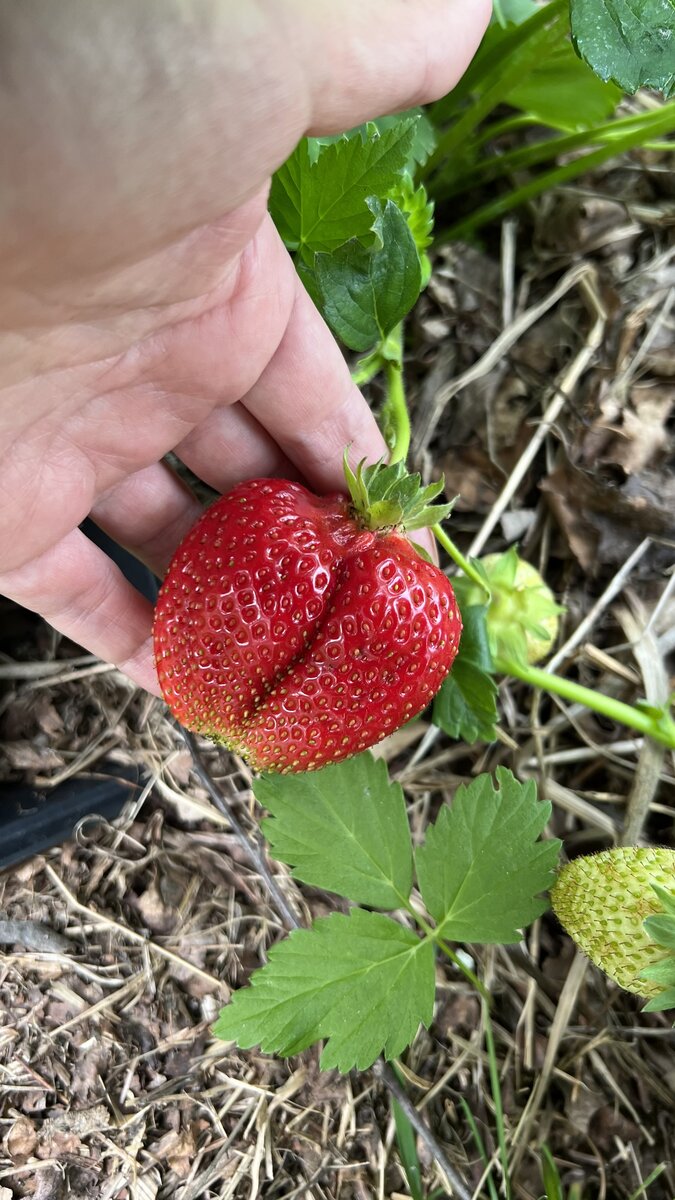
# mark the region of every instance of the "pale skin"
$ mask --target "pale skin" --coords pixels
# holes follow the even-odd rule
[[[109,5],[74,0],[11,0],[0,10],[0,41],[4,79],[0,107],[3,183],[0,195],[0,592],[43,615],[55,628],[123,671],[149,691],[158,692],[151,643],[152,608],[77,527],[87,514],[160,575],[201,508],[161,459],[171,449],[210,486],[224,492],[242,479],[272,474],[302,479],[319,491],[342,490],[341,455],[348,443],[352,462],[384,454],[381,436],[331,334],[312,305],[265,210],[269,178],[303,134],[337,132],[371,117],[437,98],[451,88],[469,64],[489,17],[490,0],[164,0],[117,0]]]

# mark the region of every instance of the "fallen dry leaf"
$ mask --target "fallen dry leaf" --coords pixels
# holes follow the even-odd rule
[[[28,741],[17,741],[4,744],[4,752],[11,766],[15,769],[43,773],[62,767],[65,763],[61,756],[49,746],[38,747]]]
[[[633,387],[625,403],[610,390],[600,401],[598,416],[584,436],[580,451],[581,462],[590,467],[598,463],[620,466],[627,475],[637,474],[648,468],[657,466],[668,449],[670,439],[667,424],[675,407],[675,389],[672,385],[642,384]]]
[[[187,1128],[179,1132],[169,1131],[151,1148],[158,1159],[166,1162],[179,1178],[184,1179],[189,1173],[196,1150],[196,1145],[192,1128]]]
[[[15,1162],[25,1162],[32,1154],[37,1144],[38,1139],[36,1130],[32,1122],[27,1117],[20,1117],[12,1125],[5,1138],[5,1147],[8,1154]]]
[[[40,1132],[39,1145],[36,1152],[37,1157],[43,1159],[61,1159],[67,1156],[80,1156],[82,1152],[82,1143],[80,1138],[74,1133],[52,1128],[52,1121],[47,1121]]]
[[[153,879],[143,893],[135,900],[134,905],[148,929],[153,933],[163,934],[169,932],[175,927],[177,919],[177,913],[171,906],[167,905],[160,891],[157,880]]]
[[[629,476],[625,484],[619,487],[598,476],[567,463],[550,474],[540,485],[574,555],[589,574],[594,576],[603,564],[613,565],[624,561],[640,541],[647,535],[672,541],[675,536],[675,475],[645,471],[640,475]],[[651,551],[655,564],[672,565],[672,550],[655,544]]]

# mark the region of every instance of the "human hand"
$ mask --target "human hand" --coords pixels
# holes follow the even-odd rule
[[[88,0],[24,0],[0,13],[0,35],[15,91],[0,113],[0,140],[7,151],[0,231],[0,488],[0,591],[41,614],[62,632],[157,693],[151,643],[152,608],[77,527],[87,514],[160,575],[199,511],[199,504],[161,459],[171,449],[206,483],[223,492],[243,478],[272,474],[301,478],[320,491],[341,489],[342,448],[351,441],[353,458],[377,459],[385,451],[381,437],[329,331],[304,290],[264,208],[269,177],[304,133],[333,133],[385,112],[430,100],[449,90],[468,64],[489,16],[489,0],[389,0],[346,0],[339,6],[310,5],[309,0],[254,0],[238,6],[211,0],[187,7],[178,0],[121,0],[114,6],[89,5]]]

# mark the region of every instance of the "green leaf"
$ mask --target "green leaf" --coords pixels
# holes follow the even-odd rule
[[[664,912],[675,916],[675,894],[672,894],[658,884],[652,883],[651,887],[662,905]]]
[[[648,917],[643,923],[644,928],[650,938],[659,945],[671,950],[675,951],[675,916],[668,914],[659,914]]]
[[[640,977],[663,986],[675,986],[675,956],[669,954],[662,959],[642,969],[639,973]]]
[[[520,940],[520,931],[548,908],[547,902],[537,897],[551,885],[560,845],[559,840],[537,841],[550,815],[551,804],[537,800],[535,782],[519,783],[508,769],[500,767],[496,771],[497,788],[489,775],[483,775],[457,790],[451,807],[443,807],[435,824],[427,832],[425,844],[416,851],[417,876],[425,905],[438,924],[438,935],[447,940],[489,943],[512,943]]]
[[[400,785],[389,780],[386,764],[366,753],[313,772],[291,775],[264,775],[254,783],[255,798],[273,815],[261,824],[275,858],[288,864],[294,877],[307,883],[342,895],[357,903],[383,909],[396,909],[409,898],[412,882],[412,849],[403,793]]]
[[[385,197],[406,163],[414,137],[415,118],[400,119],[381,135],[374,127],[366,139],[359,133],[324,147],[312,163],[308,139],[303,139],[290,157],[274,175],[270,194],[269,209],[280,233],[289,249],[307,252],[322,251],[331,252],[351,239],[372,238],[372,213],[366,202],[370,196]]]
[[[547,1145],[543,1144],[541,1147],[541,1159],[542,1181],[545,1192],[546,1200],[565,1200],[565,1195],[559,1172],[554,1159]]]
[[[613,113],[622,96],[621,89],[611,82],[604,82],[577,56],[569,40],[563,40],[551,54],[506,96],[507,103],[553,128],[572,132],[591,128],[605,120]]]
[[[389,196],[403,212],[411,232],[420,258],[421,270],[421,289],[427,287],[431,274],[431,262],[426,251],[433,241],[432,235],[434,220],[434,204],[429,199],[424,185],[415,186],[410,175],[406,173],[399,180],[391,191]]]
[[[509,24],[520,24],[533,15],[538,8],[534,0],[494,0],[494,9],[490,24],[497,24],[505,29]]]
[[[243,1049],[259,1044],[264,1052],[285,1056],[296,1054],[322,1038],[329,1039],[321,1057],[321,1068],[348,1071],[354,1067],[364,1071],[383,1052],[386,1058],[395,1058],[412,1041],[420,1024],[430,1024],[434,1001],[434,957],[431,943],[387,917],[355,908],[348,915],[334,914],[316,921],[310,930],[297,930],[270,951],[267,965],[253,974],[250,986],[235,993],[229,1005],[223,1009],[214,1030],[215,1036],[234,1041]]]
[[[423,166],[435,148],[436,144],[436,135],[433,125],[423,108],[415,107],[398,114],[384,116],[376,119],[375,123],[382,134],[404,119],[414,119],[413,130],[414,134],[405,168],[410,175],[414,175],[416,166]]]
[[[656,88],[669,97],[675,88],[675,5],[672,0],[570,0],[570,17],[573,41],[578,52],[601,79],[613,81],[631,95],[641,86]]]
[[[675,985],[665,990],[658,995],[647,1002],[642,1010],[645,1012],[657,1012],[675,1008]]]
[[[496,703],[497,687],[492,675],[494,668],[490,652],[486,619],[488,610],[487,605],[473,605],[462,609],[463,630],[458,653],[450,673],[443,683],[433,705],[433,722],[450,736],[471,744],[479,740],[490,742],[495,740],[496,734],[495,726],[498,718]]]
[[[412,176],[417,166],[422,166],[435,148],[436,138],[434,127],[426,113],[421,107],[414,107],[397,114],[382,116],[371,122],[354,127],[345,133],[336,135],[325,135],[309,139],[312,161],[316,160],[323,146],[333,144],[345,137],[349,138],[358,135],[364,138],[369,136],[373,128],[380,133],[384,133],[403,121],[412,119],[414,133],[405,167],[406,171]]]
[[[376,208],[377,201],[370,200],[377,219],[370,225],[375,229],[382,244],[380,249],[368,250],[354,239],[331,254],[317,253],[314,260],[315,279],[320,296],[323,315],[337,336],[350,348],[357,351],[366,351],[385,338],[414,305],[421,289],[421,267],[414,240],[404,216],[394,203],[388,199],[383,210]]]
[[[489,93],[489,105],[483,107],[482,116],[488,116],[505,98],[511,90],[543,62],[555,49],[566,34],[567,19],[566,0],[555,0],[542,6],[532,6],[530,17],[523,13],[523,19],[516,23],[508,23],[503,27],[496,23],[490,25],[468,69],[453,90],[431,107],[431,118],[436,126],[442,125],[461,112],[468,97]],[[467,147],[461,146],[462,156],[466,154]],[[471,133],[475,126],[472,120]]]
[[[425,1200],[420,1161],[417,1153],[416,1134],[408,1118],[396,1100],[392,1097],[391,1104],[392,1114],[394,1118],[397,1144],[402,1165],[412,1200]],[[393,1066],[395,1071],[402,1086],[404,1086],[404,1080],[400,1072]]]

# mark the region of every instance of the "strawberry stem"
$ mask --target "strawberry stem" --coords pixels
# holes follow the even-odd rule
[[[515,677],[532,686],[583,706],[647,736],[671,749],[675,749],[675,723],[665,709],[647,706],[641,707],[633,706],[586,687],[566,678],[528,664],[520,663],[498,657],[494,662],[498,672]]]
[[[383,411],[384,436],[390,448],[389,465],[404,462],[408,454],[411,436],[411,428],[403,381],[403,341],[402,324],[399,324],[387,339],[387,353],[392,356],[387,358],[385,371],[387,396]]]
[[[384,435],[390,447],[389,465],[393,465],[406,459],[409,449],[411,437],[411,427],[403,379],[403,326],[401,322],[387,339],[386,383],[387,396],[383,411]],[[492,595],[484,578],[461,552],[440,524],[431,526],[435,537],[455,563],[472,581],[480,586],[488,603]]]
[[[485,594],[487,604],[491,599],[491,591],[485,579],[472,564],[471,560],[467,559],[440,525],[436,524],[431,529],[439,543],[465,575],[480,587]]]
[[[492,999],[489,992],[482,983],[475,973],[452,948],[447,941],[437,935],[437,930],[433,935],[435,941],[439,948],[450,960],[453,964],[465,977],[481,996],[489,1009],[492,1003]]]

